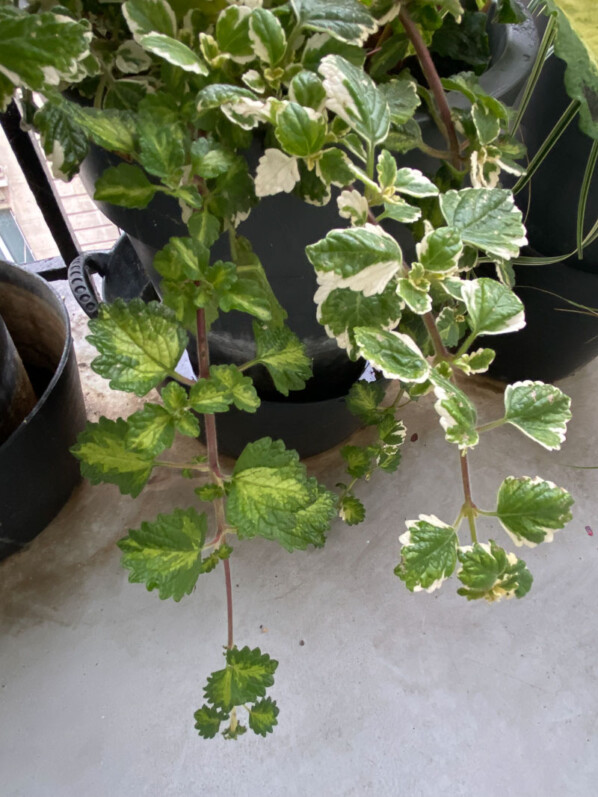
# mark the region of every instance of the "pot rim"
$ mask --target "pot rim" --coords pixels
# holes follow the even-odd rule
[[[11,444],[24,432],[44,406],[55,387],[67,363],[70,353],[72,342],[72,335],[69,315],[64,304],[58,295],[46,282],[43,278],[22,267],[0,259],[0,284],[7,282],[29,290],[31,286],[36,286],[43,295],[43,299],[60,315],[65,325],[65,335],[60,359],[47,386],[33,408],[18,426],[1,445],[0,448],[6,448]],[[17,280],[5,279],[11,275],[19,276]]]

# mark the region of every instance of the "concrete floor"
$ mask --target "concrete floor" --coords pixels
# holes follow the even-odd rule
[[[369,511],[366,523],[353,529],[336,522],[325,549],[290,555],[276,544],[258,540],[237,544],[232,561],[237,644],[259,646],[280,662],[272,695],[280,706],[279,725],[267,739],[248,734],[236,742],[200,740],[193,728],[193,711],[201,705],[206,674],[222,666],[221,647],[227,634],[222,570],[202,577],[195,593],[177,605],[128,582],[114,542],[142,520],[192,501],[193,484],[159,472],[139,499],[120,496],[115,486],[80,484],[61,513],[27,550],[0,565],[0,709],[0,794],[4,797],[312,797],[344,796],[446,797],[594,797],[598,792],[598,628],[595,605],[598,576],[598,471],[570,469],[569,464],[598,464],[595,444],[598,361],[560,384],[572,396],[574,416],[563,452],[550,454],[512,429],[492,431],[472,457],[474,496],[486,507],[505,475],[540,474],[571,490],[576,500],[573,522],[550,544],[522,552],[536,580],[529,596],[497,605],[469,603],[457,595],[454,579],[434,594],[411,595],[393,574],[404,520],[425,511],[451,521],[461,502],[456,453],[444,441],[428,398],[405,409],[404,420],[417,442],[406,442],[402,467],[395,476],[378,475],[360,490]],[[137,401],[124,393],[108,400],[104,383],[89,371],[90,349],[80,340],[78,353],[90,416],[129,414]],[[332,486],[342,476],[338,455],[334,450],[307,462],[314,473]],[[486,420],[498,415],[501,398],[482,385],[476,391]],[[81,339],[84,319],[74,312],[75,329]]]

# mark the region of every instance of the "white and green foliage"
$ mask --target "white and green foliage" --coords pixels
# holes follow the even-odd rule
[[[533,579],[524,562],[511,553],[507,553],[492,540],[487,543],[475,543],[471,546],[463,546],[458,549],[460,568],[457,575],[464,586],[457,590],[458,594],[465,596],[469,600],[485,599],[488,603],[514,597],[520,598],[529,592]]]
[[[457,561],[458,539],[455,530],[434,516],[420,515],[418,520],[407,521],[407,531],[399,538],[403,547],[401,561],[395,570],[396,575],[404,582],[409,590],[413,592],[424,590],[431,592],[439,588],[445,579],[452,575]]]
[[[494,509],[483,511],[472,500],[467,455],[492,429],[508,423],[548,450],[561,447],[570,415],[570,401],[558,388],[526,380],[506,387],[503,417],[483,424],[466,386],[469,376],[487,371],[495,353],[476,338],[515,332],[525,324],[523,305],[512,289],[513,265],[527,239],[521,213],[499,182],[501,171],[520,173],[521,146],[508,134],[509,111],[482,89],[473,70],[450,76],[443,85],[465,98],[440,125],[447,151],[429,147],[415,115],[420,104],[437,119],[442,97],[395,66],[415,51],[409,18],[432,55],[460,56],[470,70],[484,68],[485,17],[456,1],[310,0],[176,3],[165,0],[131,0],[118,4],[83,1],[32,13],[0,0],[0,107],[5,107],[18,86],[57,175],[72,177],[91,142],[124,158],[120,165],[107,169],[96,184],[96,198],[136,210],[145,209],[159,192],[177,200],[188,234],[171,239],[155,258],[163,303],[119,302],[102,307],[88,337],[100,353],[91,365],[116,388],[144,396],[157,388],[161,392],[128,418],[90,423],[72,450],[90,482],[115,484],[123,494],[138,496],[156,468],[178,469],[184,478],[202,478],[194,494],[213,512],[179,508],[142,524],[119,543],[130,579],[177,601],[192,592],[200,575],[220,566],[230,587],[230,539],[261,537],[292,551],[321,546],[336,513],[350,526],[363,522],[367,510],[356,494],[359,480],[369,481],[376,470],[396,471],[407,429],[395,416],[403,398],[418,400],[430,392],[446,441],[455,446],[464,486],[464,504],[451,526],[430,513],[408,522],[395,572],[411,592],[435,590],[454,573],[460,581],[459,595],[492,602],[528,593],[532,578],[525,564],[493,542],[477,542],[477,521],[482,515],[501,526],[518,547],[547,541],[570,520],[572,499],[566,491],[541,478],[507,476],[501,484]],[[232,409],[255,413],[261,403],[251,377],[261,367],[281,394],[303,389],[312,372],[304,347],[289,328],[258,256],[236,229],[260,199],[290,191],[311,204],[338,207],[339,226],[306,248],[319,285],[315,298],[318,320],[352,359],[365,356],[384,378],[400,383],[396,401],[384,404],[384,381],[354,385],[347,404],[372,431],[365,446],[345,445],[340,451],[348,477],[337,496],[310,476],[296,454],[268,437],[248,444],[230,474],[220,467],[214,415]],[[230,624],[225,667],[209,676],[195,726],[200,736],[236,738],[249,728],[263,737],[277,724],[278,707],[266,693],[278,664],[260,651],[235,647]],[[592,36],[574,40],[580,23],[578,0],[547,0],[548,11],[558,15],[557,51],[568,61],[567,87],[581,104],[585,129],[595,134],[596,48]],[[209,327],[220,314],[241,310],[252,318],[255,349],[247,363],[210,366],[206,353]],[[199,436],[200,414],[208,455],[173,463],[166,452],[177,435]],[[192,333],[197,338],[200,366],[196,379],[183,379],[175,369]],[[415,148],[437,159],[442,168],[429,174],[409,167],[408,153]],[[257,167],[251,171],[244,154],[257,134],[265,145]],[[215,261],[210,250],[223,233],[230,238],[230,259]],[[498,0],[495,14],[506,23],[519,15],[512,0]],[[78,82],[85,104],[74,103],[58,90]],[[480,262],[495,264],[498,280],[477,273]],[[459,539],[464,520],[470,530],[471,546]],[[40,92],[47,101],[37,110],[30,93]]]

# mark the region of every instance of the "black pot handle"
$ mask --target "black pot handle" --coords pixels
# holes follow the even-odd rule
[[[91,253],[84,253],[75,258],[68,267],[68,281],[74,297],[84,312],[92,319],[97,317],[101,301],[90,274],[97,272],[104,275],[108,258],[108,254],[100,252]]]

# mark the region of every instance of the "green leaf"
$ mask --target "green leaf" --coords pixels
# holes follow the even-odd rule
[[[326,132],[326,123],[322,117],[313,118],[315,112],[308,113],[306,109],[294,102],[289,102],[282,111],[278,114],[275,132],[278,140],[287,153],[300,157],[308,157],[319,152],[324,144]]]
[[[207,379],[199,379],[192,387],[190,391],[189,400],[190,406],[197,412],[203,414],[210,414],[227,411],[230,405],[228,391],[222,386],[216,384],[213,380]]]
[[[104,108],[110,108],[120,110],[125,110],[129,109],[134,111],[138,110],[139,104],[146,98],[147,86],[147,82],[145,78],[133,78],[116,80],[111,84],[106,93],[104,100]]]
[[[226,651],[226,668],[213,673],[209,677],[204,692],[205,698],[217,708],[229,712],[235,707],[254,702],[258,698],[264,697],[267,688],[273,685],[278,662],[272,659],[266,654],[262,654],[258,648],[251,650],[247,646],[240,650],[235,647]]]
[[[214,738],[218,734],[221,723],[228,720],[229,715],[206,704],[194,713],[195,725],[195,729],[198,730],[200,736],[206,739]]]
[[[467,374],[474,374],[486,372],[493,361],[496,354],[494,350],[487,348],[480,348],[474,352],[468,354],[464,354],[454,360],[453,364]]]
[[[258,536],[277,541],[289,551],[296,549],[304,550],[308,544],[322,545],[334,510],[334,496],[327,497],[314,479],[308,479],[304,466],[300,463],[296,452],[286,450],[282,441],[273,441],[269,438],[263,438],[245,447],[234,468],[227,504],[227,522],[236,528],[240,539]]]
[[[554,535],[554,531],[563,528],[572,517],[570,510],[573,500],[567,491],[539,478],[522,477],[522,478],[509,477],[503,481],[499,490],[496,514],[501,524],[517,546],[525,545],[531,547],[542,542],[552,542]]]
[[[195,491],[201,501],[205,501],[208,502],[224,496],[224,492],[223,488],[216,484],[208,483],[199,488]]]
[[[408,224],[415,222],[421,217],[421,209],[411,205],[396,195],[392,200],[384,203],[385,215],[401,223]]]
[[[479,140],[482,145],[487,145],[494,141],[499,136],[501,129],[501,120],[483,103],[477,102],[473,104],[471,111],[472,118]]]
[[[308,39],[303,51],[301,62],[304,68],[316,72],[321,62],[325,56],[331,54],[340,55],[353,64],[358,67],[363,66],[365,61],[365,51],[363,47],[336,39],[329,35],[325,34],[320,36],[316,35]]]
[[[282,533],[278,540],[283,547],[290,551],[298,549],[305,549],[308,543],[316,547],[322,547],[325,543],[325,534],[330,527],[331,520],[337,515],[337,497],[323,486],[318,484],[315,478],[309,478],[308,484],[312,492],[312,499],[310,503],[297,511],[295,518],[295,525],[291,533]]]
[[[80,107],[74,103],[63,100],[62,107],[72,118],[74,122],[84,130],[89,138],[101,147],[118,153],[133,154],[136,150],[136,132],[133,114],[128,111],[112,109],[99,110],[94,108]]]
[[[153,266],[160,275],[166,279],[175,281],[194,280],[202,280],[206,278],[210,256],[209,249],[199,241],[192,238],[171,238],[164,248],[157,253],[154,259]]]
[[[249,25],[251,17],[251,13],[249,8],[237,6],[229,6],[219,16],[216,27],[216,40],[221,51],[230,55],[233,60],[239,63],[244,63],[253,60],[255,56],[249,31]]]
[[[377,28],[377,23],[370,15],[364,6],[357,0],[327,0],[323,2],[319,0],[291,0],[291,4],[297,18],[299,27],[310,30],[323,32],[351,44],[363,45],[366,40]]]
[[[254,315],[259,321],[270,322],[276,325],[281,325],[287,315],[274,294],[259,258],[252,250],[250,242],[245,238],[238,236],[236,243],[236,250],[235,263],[239,267],[237,280],[220,299],[220,307],[226,312],[235,309]]]
[[[202,212],[193,214],[188,221],[189,232],[193,238],[205,246],[209,248],[213,245],[220,235],[220,220],[206,210],[202,210]]]
[[[395,289],[394,283],[390,282],[382,293],[364,297],[363,293],[346,288],[332,290],[325,298],[318,310],[318,317],[330,337],[336,337],[338,344],[347,350],[351,357],[357,356],[357,346],[355,338],[355,329],[362,327],[368,327],[380,329],[392,329],[396,327],[401,317],[403,304]],[[315,299],[320,299],[318,291]]]
[[[226,391],[228,401],[240,410],[252,413],[256,411],[260,405],[260,400],[255,389],[251,378],[243,375],[236,366],[232,365],[219,365],[210,367],[210,377],[221,390]]]
[[[125,207],[142,209],[146,207],[155,195],[157,187],[151,183],[143,170],[138,166],[121,162],[117,167],[108,167],[96,181],[94,199],[100,201],[104,201]]]
[[[419,383],[426,381],[430,373],[430,368],[426,360],[416,344],[409,336],[401,333],[382,330],[372,327],[360,327],[355,330],[355,339],[361,355],[366,359],[387,378]]]
[[[460,22],[456,22],[454,18],[450,16],[444,18],[442,26],[434,32],[431,46],[435,55],[469,65],[479,74],[486,70],[491,60],[491,54],[488,35],[486,29],[488,18],[487,13],[475,11],[466,11]],[[494,22],[496,17],[492,17]]]
[[[341,500],[339,510],[339,516],[348,526],[356,525],[362,522],[365,518],[365,508],[361,501],[354,496],[350,495],[346,495]]]
[[[373,81],[363,70],[356,67],[344,58],[334,55],[327,55],[321,63],[318,70],[324,79],[323,84],[328,98],[326,104],[328,108],[347,123],[372,148],[386,139],[390,126],[390,113],[386,99]]]
[[[367,287],[367,281],[363,288],[356,286],[362,284],[364,277],[377,276],[382,269],[385,275],[389,272],[396,273],[402,262],[402,252],[396,240],[375,225],[369,224],[362,227],[346,229],[336,229],[329,232],[325,238],[316,243],[306,247],[306,253],[310,261],[318,271],[333,271],[345,278],[350,278],[360,274],[359,280],[353,280],[351,285],[341,286],[361,290],[367,295],[371,295]],[[372,267],[376,270],[363,274],[364,270]]]
[[[458,320],[459,315],[455,309],[451,307],[444,307],[436,319],[437,327],[443,342],[447,347],[453,347],[457,345],[461,336],[460,331],[460,324]]]
[[[449,227],[443,227],[431,231],[416,245],[416,249],[418,261],[423,265],[426,271],[438,275],[449,275],[459,270],[459,259],[463,250],[463,243],[458,233]]]
[[[458,539],[454,529],[444,523],[434,516],[420,515],[418,520],[406,521],[408,531],[399,537],[403,546],[401,553],[401,560],[394,572],[406,585],[409,590],[413,592],[424,590],[431,592],[439,588],[445,579],[450,577],[456,567]]]
[[[420,103],[420,99],[417,92],[417,84],[411,77],[405,76],[399,76],[398,78],[394,78],[387,82],[380,85],[379,88],[386,100],[389,108],[391,120],[393,124],[398,126],[405,125],[413,116]]]
[[[582,0],[548,0],[545,4],[548,12],[557,17],[557,35],[554,46],[556,55],[567,63],[564,81],[566,90],[570,98],[580,102],[580,128],[593,139],[598,139],[598,8],[595,3],[589,3]]]
[[[144,583],[149,591],[158,589],[160,599],[172,598],[179,602],[183,596],[191,593],[203,568],[201,554],[207,530],[207,519],[204,513],[198,514],[195,509],[190,508],[186,510],[176,509],[171,515],[161,514],[152,522],[143,522],[138,530],[129,530],[129,534],[117,543],[123,553],[122,566],[129,570],[129,582],[134,583]]]
[[[352,478],[361,478],[370,472],[372,469],[370,452],[364,447],[353,445],[346,445],[341,448],[340,453],[346,464],[347,471]]]
[[[515,426],[528,436],[549,450],[560,450],[561,444],[565,439],[567,423],[571,417],[571,399],[555,386],[536,381],[523,381],[507,386],[504,397],[505,407],[505,420]]]
[[[321,80],[313,72],[306,70],[302,70],[296,75],[292,79],[289,86],[289,99],[294,102],[302,106],[311,108],[316,111],[321,111],[324,105],[326,97],[326,93]],[[340,150],[332,150],[328,151],[340,154]]]
[[[477,413],[475,407],[466,394],[447,379],[440,375],[439,370],[433,370],[430,377],[432,382],[437,400],[435,409],[439,416],[441,425],[445,431],[447,441],[458,445],[459,449],[465,450],[476,445],[479,441],[479,435],[476,430],[477,420]]]
[[[495,18],[498,23],[507,23],[518,24],[525,21],[526,17],[518,3],[514,0],[498,0]]]
[[[459,191],[451,190],[439,196],[441,209],[447,224],[458,232],[464,242],[480,248],[487,253],[507,260],[518,256],[520,247],[527,243],[521,212],[514,204],[512,192],[502,189],[466,188]]]
[[[379,382],[368,382],[361,380],[353,384],[346,399],[346,404],[349,411],[358,417],[365,425],[378,424],[382,411],[378,407],[385,395],[385,390],[383,384]]]
[[[204,279],[208,270],[209,256],[209,249],[199,241],[191,238],[176,237],[171,239],[155,256],[153,266],[163,278],[174,281],[183,281],[187,279],[196,281]]]
[[[194,173],[207,179],[215,178],[226,173],[229,168],[234,164],[235,157],[233,153],[208,138],[200,138],[192,142],[191,149],[191,159]]]
[[[272,66],[276,65],[283,59],[286,49],[286,38],[283,28],[275,15],[266,9],[257,7],[253,10],[249,21],[249,36],[253,44],[253,49],[261,61]]]
[[[397,285],[397,294],[403,299],[410,310],[419,315],[423,315],[432,309],[432,300],[427,290],[425,290],[413,284],[411,280],[407,278],[399,278]]]
[[[173,372],[187,344],[187,335],[176,321],[171,311],[157,302],[144,303],[141,299],[134,299],[128,304],[118,298],[112,305],[100,305],[99,318],[90,320],[89,325],[91,332],[87,339],[97,348],[101,355],[92,362],[92,368],[103,377],[109,379],[111,388],[133,392],[141,397]]]
[[[164,0],[128,0],[122,4],[122,11],[130,29],[136,39],[142,35],[158,32],[172,37],[176,36],[176,20],[174,12],[170,4]]]
[[[520,598],[529,592],[534,579],[523,561],[518,559],[514,554],[506,552],[491,540],[489,544],[481,543],[459,548],[458,555],[461,567],[458,573],[459,580],[465,585],[457,593],[464,596],[469,600],[484,599],[489,602],[493,602],[514,597]]]
[[[115,63],[117,68],[126,75],[137,74],[147,71],[152,66],[152,60],[143,49],[139,43],[133,40],[129,40],[124,42],[119,46],[115,56]]]
[[[402,168],[398,170],[394,185],[396,190],[401,193],[417,198],[421,198],[433,196],[437,196],[439,193],[437,186],[433,183],[418,170],[410,168]]]
[[[165,124],[163,119],[158,116],[142,114],[140,118],[139,143],[141,165],[150,173],[162,179],[167,183],[178,185],[186,161],[185,142],[185,132],[179,124]]]
[[[127,443],[128,424],[122,419],[114,421],[101,416],[98,423],[88,424],[78,437],[77,443],[71,450],[74,456],[81,461],[81,474],[93,484],[105,482],[117,485],[121,493],[136,497],[148,481],[154,466],[154,457],[146,451],[133,451]]]
[[[275,701],[268,697],[254,704],[250,710],[248,723],[250,728],[257,734],[266,737],[267,733],[271,733],[277,723],[277,718],[279,711]]]
[[[382,189],[393,187],[397,178],[397,167],[395,159],[388,150],[383,150],[378,158],[376,169],[377,169],[378,179],[379,184]]]
[[[81,129],[73,120],[70,114],[64,110],[61,104],[47,101],[44,106],[36,112],[34,119],[36,129],[40,133],[45,154],[51,161],[54,175],[69,179],[78,171],[80,163],[87,154],[88,146],[87,138]]]
[[[304,345],[294,333],[286,326],[278,327],[266,327],[254,322],[253,329],[257,349],[255,360],[266,367],[278,391],[287,397],[290,390],[301,390],[305,388],[305,382],[312,376],[311,359],[306,355]]]
[[[85,75],[81,62],[89,55],[91,32],[83,22],[76,22],[62,15],[40,11],[30,13],[3,4],[0,8],[0,74],[8,83],[42,92],[47,86],[58,86],[61,80],[75,80]],[[5,85],[3,92],[7,101],[13,93]]]
[[[143,46],[144,49],[158,56],[173,65],[185,71],[200,75],[208,75],[208,69],[204,61],[197,56],[195,52],[188,47],[183,43],[172,37],[161,33],[149,33],[138,38],[139,43]]]
[[[518,297],[509,288],[490,278],[481,278],[462,282],[462,298],[465,303],[468,314],[468,321],[473,334],[478,335],[494,335],[517,331],[525,326],[524,306]]]
[[[129,427],[126,440],[127,446],[138,451],[142,451],[155,456],[171,446],[174,440],[175,430],[174,418],[168,410],[163,406],[151,403],[147,403],[143,408],[132,415],[127,420]]]
[[[243,98],[258,101],[258,96],[248,89],[228,84],[210,84],[204,88],[198,93],[197,98],[198,110],[201,111],[217,108],[223,105]]]

